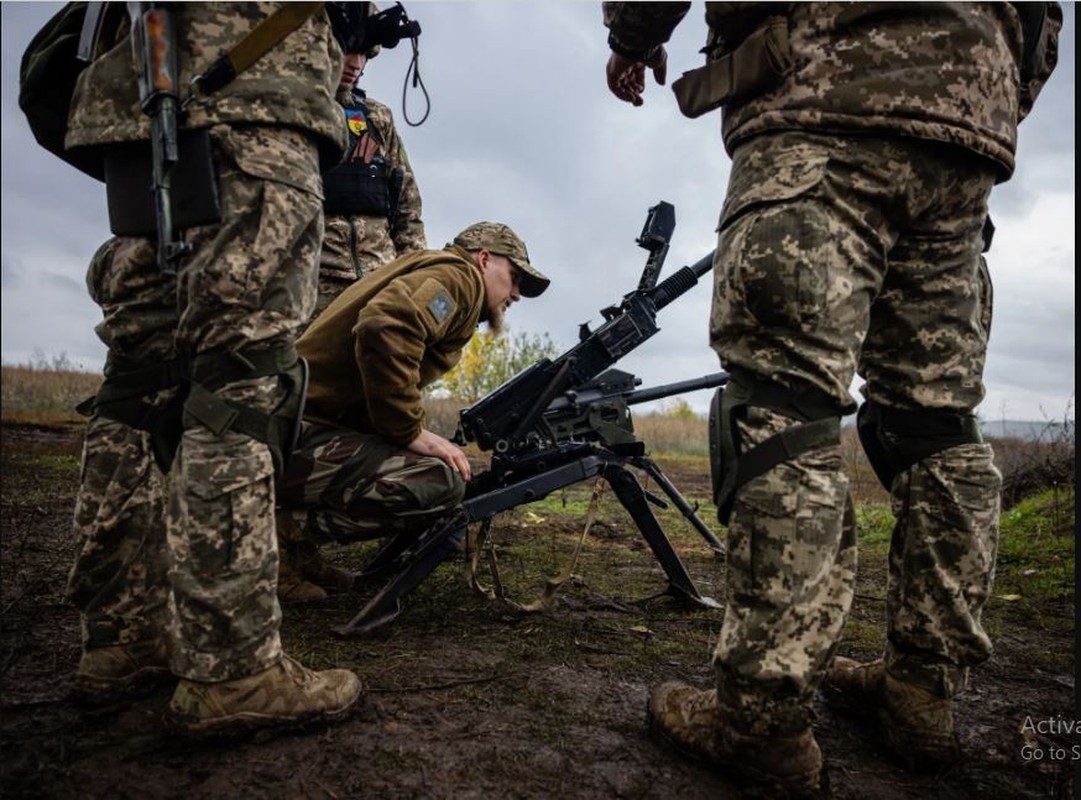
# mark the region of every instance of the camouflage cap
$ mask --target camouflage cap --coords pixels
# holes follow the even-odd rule
[[[531,265],[525,244],[511,228],[505,224],[490,222],[478,222],[468,227],[457,235],[452,244],[471,250],[484,249],[507,258],[523,272],[520,284],[520,294],[525,297],[536,297],[543,293],[550,283],[550,279]]]

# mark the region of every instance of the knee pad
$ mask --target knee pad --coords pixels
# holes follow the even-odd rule
[[[813,389],[798,392],[747,374],[731,375],[727,385],[719,388],[712,399],[709,418],[710,455],[713,495],[718,511],[718,520],[723,524],[728,524],[735,495],[740,487],[781,463],[817,449],[839,445],[841,408],[824,393]],[[736,422],[752,407],[766,408],[794,420],[791,426],[744,452]]]
[[[294,348],[290,345],[250,351],[241,351],[200,356],[193,360],[191,386],[183,407],[185,428],[201,424],[219,436],[228,430],[234,430],[266,444],[270,450],[276,477],[282,474],[295,448],[299,436],[306,396],[309,374],[307,362],[297,357]],[[277,375],[285,386],[282,398],[270,413],[216,395],[216,390],[230,382]]]
[[[964,444],[977,444],[983,441],[978,422],[974,414],[938,409],[900,410],[869,401],[860,406],[857,416],[857,431],[865,453],[877,477],[886,490],[890,491],[894,478],[918,462],[947,449]]]
[[[97,414],[149,433],[152,452],[159,469],[164,473],[168,473],[183,432],[181,421],[182,411],[188,388],[187,363],[180,358],[153,364],[127,359],[110,352],[106,360],[104,381],[96,394],[78,405],[75,410],[85,416]],[[155,395],[169,389],[175,390],[174,394],[162,404],[147,400]]]

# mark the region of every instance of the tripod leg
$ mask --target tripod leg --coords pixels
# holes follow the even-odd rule
[[[608,464],[603,474],[622,504],[631,515],[669,579],[669,593],[707,608],[719,608],[720,604],[713,599],[700,594],[647,503],[645,493],[634,474],[621,465]]]
[[[659,466],[652,459],[643,456],[633,460],[634,464],[644,470],[653,478],[683,515],[702,536],[710,547],[718,555],[723,557],[726,553],[725,546],[701,519],[696,512],[663,472]]]
[[[423,534],[412,548],[403,551],[401,559],[405,566],[375,597],[371,599],[359,613],[345,625],[334,629],[334,633],[342,638],[366,632],[392,621],[401,612],[401,599],[415,588],[444,561],[454,555],[461,552],[466,523],[457,517],[443,526]]]

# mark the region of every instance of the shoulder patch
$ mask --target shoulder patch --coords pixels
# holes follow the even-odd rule
[[[428,309],[438,323],[442,323],[447,316],[455,309],[455,303],[445,291],[441,290],[427,304]]]

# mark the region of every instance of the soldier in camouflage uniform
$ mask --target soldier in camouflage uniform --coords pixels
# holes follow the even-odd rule
[[[405,253],[427,248],[421,213],[421,196],[404,144],[397,131],[390,108],[370,98],[355,84],[372,58],[378,55],[381,46],[376,45],[361,54],[355,36],[350,35],[348,15],[331,16],[336,36],[344,52],[344,66],[336,98],[345,110],[349,133],[346,160],[324,175],[325,228],[319,267],[319,296],[313,318],[322,312],[341,291],[362,275]],[[375,13],[374,3],[354,5],[365,6],[364,13]]]
[[[258,726],[279,728],[346,715],[361,695],[359,679],[346,669],[313,672],[283,654],[279,633],[281,615],[276,596],[278,549],[273,522],[275,458],[273,437],[251,433],[296,392],[298,368],[292,341],[315,305],[318,248],[322,233],[321,166],[338,161],[344,148],[344,129],[333,95],[342,64],[324,11],[318,9],[224,88],[194,99],[181,118],[182,130],[208,130],[222,213],[220,221],[180,232],[191,248],[174,276],[158,269],[154,238],[115,237],[102,246],[91,263],[87,283],[104,316],[96,331],[108,348],[106,379],[87,429],[75,519],[77,550],[67,592],[83,621],[83,651],[75,681],[76,692],[89,701],[112,701],[179,678],[168,712],[169,722],[184,734],[219,736]],[[120,6],[121,14],[115,33],[103,35],[74,92],[66,145],[86,152],[117,153],[116,144],[148,138],[148,118],[140,110],[129,23]],[[174,6],[180,86],[184,86],[284,3],[199,3]],[[169,417],[154,412],[173,405],[179,443],[167,480],[154,461],[167,465],[175,452],[156,424]]]
[[[1013,172],[1017,127],[1054,65],[1061,10],[1055,4],[1028,4],[1047,14],[1033,26],[1012,4],[706,3],[708,66],[676,81],[677,100],[689,117],[723,106],[722,136],[733,165],[720,220],[710,341],[732,378],[714,406],[716,499],[729,539],[729,593],[714,663],[717,689],[704,692],[675,682],[658,686],[649,698],[650,725],[663,739],[752,785],[812,796],[822,789],[822,758],[811,729],[813,694],[822,682],[875,712],[888,747],[914,763],[941,764],[957,757],[950,700],[964,687],[968,669],[988,659],[992,648],[979,616],[991,589],[996,552],[1001,478],[972,412],[985,393],[982,380],[991,310],[991,284],[980,254],[988,195]],[[839,419],[856,408],[847,390],[855,372],[865,379],[858,428],[868,456],[891,495],[896,521],[889,561],[885,659],[864,666],[833,657],[852,598],[856,564],[854,524],[839,440]],[[610,90],[621,99],[640,106],[648,69],[660,85],[666,80],[665,44],[690,3],[603,3],[611,53],[607,73]]]
[[[347,542],[421,530],[460,502],[471,474],[469,462],[457,446],[426,428],[421,390],[453,368],[480,321],[500,331],[504,312],[521,297],[539,297],[550,281],[531,264],[523,241],[506,225],[481,221],[464,230],[445,249],[417,251],[398,258],[349,286],[311,325],[297,343],[297,351],[311,366],[304,426],[289,466],[277,485],[281,524],[301,528],[293,538],[315,546],[324,542]]]

